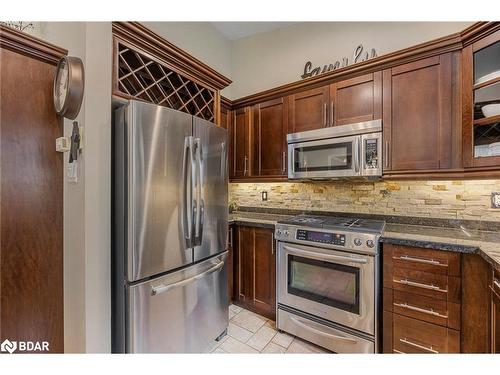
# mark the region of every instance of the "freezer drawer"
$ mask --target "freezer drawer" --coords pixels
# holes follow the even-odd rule
[[[299,337],[337,353],[375,353],[375,346],[374,342],[352,334],[346,331],[341,330],[295,314],[291,312],[278,308],[277,324],[277,328],[291,334]]]
[[[208,351],[216,338],[228,327],[227,270],[226,262],[227,256],[227,251],[219,255],[179,271],[130,287],[128,291],[129,303],[129,311],[127,337],[127,352],[136,353],[202,353]]]

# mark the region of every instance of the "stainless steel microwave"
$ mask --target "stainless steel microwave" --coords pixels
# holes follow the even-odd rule
[[[377,120],[353,124],[330,127],[287,135],[288,151],[288,179],[329,179],[353,177],[370,178],[382,176],[382,120]]]

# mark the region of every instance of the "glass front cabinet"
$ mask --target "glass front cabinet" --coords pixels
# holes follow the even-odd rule
[[[468,45],[463,51],[463,125],[464,129],[463,138],[464,166],[468,168],[478,168],[500,166],[500,30],[491,34]]]

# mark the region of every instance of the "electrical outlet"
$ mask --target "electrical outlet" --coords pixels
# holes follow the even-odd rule
[[[497,209],[499,209],[500,207],[500,192],[492,192],[491,195],[491,207]]]
[[[267,201],[268,199],[268,192],[266,191],[262,191],[261,193],[261,197],[262,201]]]

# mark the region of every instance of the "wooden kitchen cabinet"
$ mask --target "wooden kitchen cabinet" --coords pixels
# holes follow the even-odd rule
[[[475,168],[496,167],[500,166],[500,112],[483,113],[483,107],[500,103],[500,58],[500,30],[499,30],[484,37],[465,47],[462,54],[462,92],[463,112],[462,116],[463,126],[463,159],[465,168]]]
[[[329,102],[329,86],[322,86],[322,87],[311,89],[288,96],[289,104],[289,133],[294,133],[327,127],[328,123],[327,114]]]
[[[228,248],[227,267],[228,273],[227,271],[228,277],[227,283],[228,299],[229,303],[232,303],[234,292],[234,227],[231,223],[228,228]]]
[[[232,112],[229,104],[225,104],[225,103],[221,101],[220,114],[220,118],[219,125],[225,129],[227,130],[231,127],[230,126],[232,119]]]
[[[234,249],[234,285],[233,302],[268,318],[275,319],[276,301],[275,288],[276,290],[276,265],[273,229],[245,226],[237,226],[236,235],[236,245]]]
[[[288,97],[271,100],[257,104],[253,108],[253,127],[252,131],[253,137],[252,148],[253,146],[252,159],[252,176],[287,176],[287,168],[286,164],[287,158],[287,143],[286,139],[288,124]]]
[[[452,138],[454,134],[452,127],[452,53],[447,53],[402,65],[383,71],[383,121],[384,143],[384,173],[398,171],[428,171],[451,168],[452,164],[452,154],[454,142]]]
[[[333,126],[349,124],[382,118],[382,72],[375,72],[317,88],[308,90],[289,96],[290,103],[289,118],[289,132],[293,133]]]
[[[334,126],[350,124],[378,119],[382,119],[382,73],[380,71],[341,81],[330,85],[330,93],[329,122],[330,126]]]
[[[491,298],[490,300],[491,312],[490,316],[491,320],[490,325],[490,330],[491,352],[493,353],[500,354],[500,272],[495,270],[493,273],[493,278],[492,283],[490,287]]]
[[[383,244],[383,353],[459,353],[461,341],[461,258],[459,253],[388,244]]]
[[[251,116],[252,116],[250,107],[243,107],[245,108],[240,108],[233,111],[233,120],[230,127],[231,141],[231,151],[232,158],[230,178],[241,178],[250,176],[251,165],[250,154],[250,138]]]

